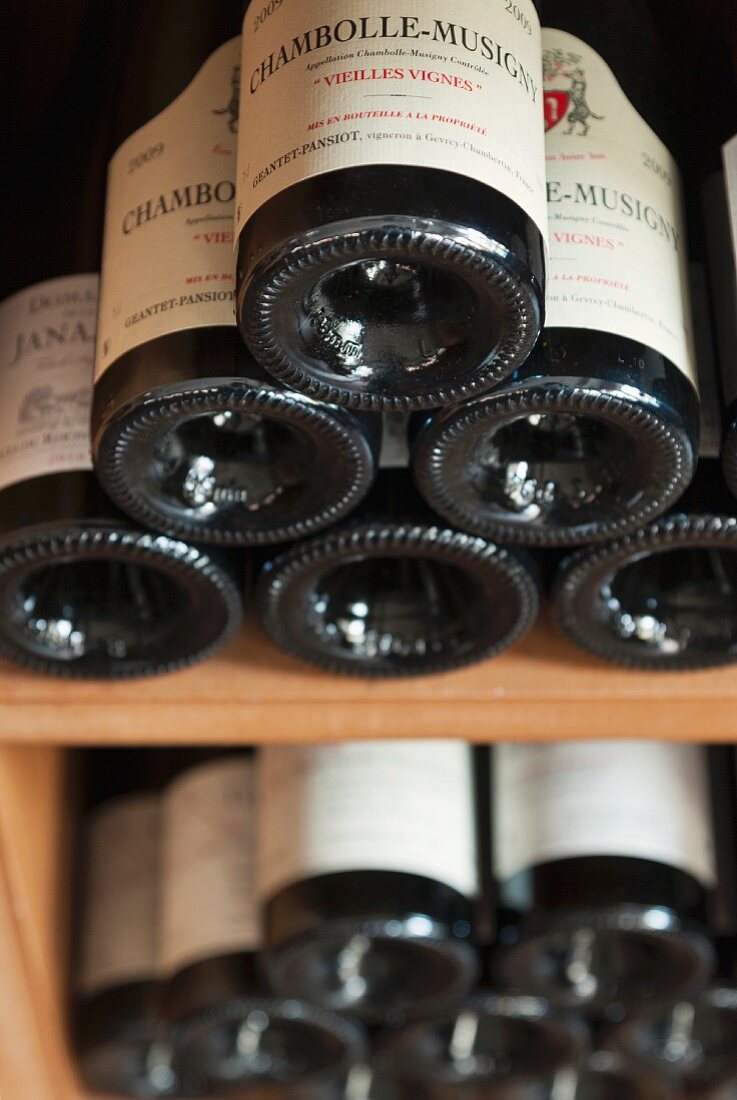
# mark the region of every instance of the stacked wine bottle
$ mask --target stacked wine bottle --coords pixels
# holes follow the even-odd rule
[[[545,0],[504,6],[469,0],[450,13],[436,0],[422,0],[416,15],[367,15],[357,0],[343,0],[320,25],[299,5],[190,0],[184,24],[176,0],[87,5],[76,45],[17,161],[14,202],[6,211],[0,336],[6,349],[0,451],[0,652],[35,668],[67,675],[119,677],[166,671],[206,656],[232,636],[240,623],[246,547],[255,608],[270,639],[297,657],[334,671],[372,676],[437,672],[496,655],[521,639],[537,617],[542,576],[558,569],[553,598],[561,626],[574,640],[604,658],[643,668],[685,668],[737,660],[737,538],[733,367],[737,311],[726,187],[710,175],[737,122],[716,111],[704,122],[685,78],[679,99],[668,92],[668,71],[683,44],[656,0]],[[700,49],[714,58],[720,101],[728,101],[737,84],[716,12]],[[728,412],[716,409],[710,298]],[[725,146],[735,225],[735,143]],[[65,218],[40,219],[53,202]],[[689,187],[688,230],[680,164]],[[562,547],[582,547],[558,563]]]
[[[386,741],[330,746],[270,747],[252,751],[97,750],[87,755],[80,936],[75,965],[76,1044],[84,1080],[103,1094],[142,1098],[261,1095],[267,1085],[285,1097],[388,1098],[415,1096],[448,1100],[532,1091],[541,1097],[711,1097],[737,1082],[737,750],[629,741],[501,745],[475,750],[460,741]]]

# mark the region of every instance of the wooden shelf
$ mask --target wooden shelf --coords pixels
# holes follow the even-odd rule
[[[457,672],[427,678],[376,682],[324,674],[276,651],[253,624],[221,656],[185,672],[162,678],[116,684],[60,681],[0,663],[0,743],[119,744],[272,742],[316,741],[379,737],[461,737],[476,741],[622,736],[734,741],[737,700],[737,671],[734,667],[691,673],[636,673],[610,666],[577,650],[545,622],[519,647],[494,660]]]

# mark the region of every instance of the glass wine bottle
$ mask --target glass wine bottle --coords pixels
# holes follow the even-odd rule
[[[478,974],[478,959],[473,940],[478,887],[473,768],[470,746],[450,741],[389,741],[334,745],[264,748],[261,756],[259,890],[264,908],[266,969],[273,987],[282,993],[373,1023],[393,1024],[439,1012],[466,994]]]
[[[657,32],[644,0],[598,5],[588,0],[549,0],[544,8],[543,53],[550,258],[544,332],[533,354],[494,392],[427,418],[418,435],[414,460],[421,491],[440,514],[465,529],[506,541],[542,545],[564,545],[603,540],[631,531],[663,512],[687,487],[696,463],[699,421],[688,289],[685,214],[679,169],[668,146],[677,134],[668,71]]]
[[[557,1005],[618,1020],[626,1010],[644,1011],[705,987],[714,960],[705,925],[708,898],[716,883],[716,875],[706,750],[696,745],[627,741],[581,741],[569,743],[498,745],[493,752],[492,824],[494,873],[500,911],[496,974],[509,987],[544,996]]]
[[[423,0],[411,15],[367,13],[359,0],[343,0],[319,17],[303,5],[247,3],[243,31],[236,217],[238,248],[236,283],[238,321],[248,346],[270,373],[315,398],[364,410],[437,407],[489,388],[525,360],[539,333],[543,312],[546,225],[539,15],[534,0],[523,0],[506,10],[478,0],[458,0],[452,11],[437,0]]]
[[[352,519],[327,533],[287,549],[265,565],[258,580],[257,599],[262,625],[276,645],[299,658],[334,672],[380,677],[420,675],[452,669],[495,656],[520,640],[536,619],[539,603],[535,564],[523,554],[517,554],[487,540],[441,525],[419,502],[406,470],[381,470],[373,493]]]
[[[182,1094],[169,1031],[162,1016],[158,972],[158,937],[162,832],[160,775],[151,752],[105,749],[89,753],[86,766],[87,808],[83,821],[85,854],[79,926],[81,930],[74,989],[76,1052],[86,1086],[102,1093],[148,1100]]]
[[[116,151],[110,162],[93,413],[93,449],[100,480],[119,506],[145,525],[198,541],[225,544],[276,542],[307,535],[341,518],[364,496],[373,480],[375,437],[367,418],[317,403],[278,384],[248,354],[234,325],[233,225],[242,0],[190,1],[184,22],[178,0],[163,0],[155,5],[142,5],[127,31],[129,46],[116,114]]]
[[[252,754],[219,754],[184,771],[166,788],[163,813],[161,972],[164,982],[164,1012],[170,1022],[183,1082],[194,1093],[210,1095],[276,1085],[296,1087],[301,1084],[327,1089],[364,1056],[364,1040],[359,1026],[300,999],[295,990],[277,997],[264,986],[258,967],[261,932],[256,876],[257,840],[256,813],[258,769]]]
[[[89,427],[101,223],[108,102],[116,90],[118,40],[126,25],[127,5],[88,6],[72,62],[8,172],[13,184],[13,202],[5,211],[0,243],[0,393],[0,653],[33,668],[65,676],[120,677],[170,671],[206,656],[235,632],[241,617],[241,594],[225,563],[180,540],[143,531],[129,523],[105,498],[92,473]],[[38,212],[55,210],[50,220]]]

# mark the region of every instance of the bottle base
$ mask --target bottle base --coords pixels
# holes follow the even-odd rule
[[[266,968],[270,983],[285,996],[295,991],[326,1010],[343,1013],[367,1024],[399,1025],[410,1019],[434,1015],[462,999],[478,974],[478,956],[470,942],[448,937],[447,929],[437,926],[427,917],[413,916],[395,919],[323,920],[318,931],[303,933],[267,953]],[[421,936],[414,931],[419,920],[425,926]]]
[[[511,936],[503,929],[493,968],[499,980],[516,989],[523,989],[547,999],[555,1007],[618,1020],[629,1010],[641,1011],[647,1006],[671,1003],[679,997],[701,992],[714,964],[714,955],[707,933],[695,925],[688,925],[665,907],[622,905],[617,908],[549,913],[546,918],[524,918]]]
[[[243,335],[256,360],[286,384],[318,400],[366,411],[408,411],[454,403],[486,390],[511,373],[530,353],[539,333],[542,319],[541,295],[533,277],[520,271],[518,259],[500,244],[479,231],[435,219],[383,216],[334,223],[287,241],[259,261],[239,294],[238,308]]]
[[[417,439],[412,458],[417,486],[428,504],[443,517],[466,530],[507,542],[533,546],[567,546],[602,541],[634,531],[663,512],[684,492],[693,477],[696,456],[686,430],[663,414],[649,409],[619,386],[600,380],[556,377],[547,382],[535,379],[437,415],[426,424]]]
[[[170,538],[104,522],[80,521],[57,526],[37,525],[0,542],[0,652],[4,656],[31,669],[67,678],[116,679],[148,676],[180,670],[209,656],[235,634],[242,617],[242,599],[238,588],[223,570],[197,549]]]
[[[521,559],[486,541],[448,529],[419,524],[382,522],[346,526],[295,547],[265,566],[257,586],[257,602],[263,627],[277,646],[299,658],[332,672],[367,677],[402,677],[448,671],[497,655],[521,639],[537,617],[539,598],[535,576]]]
[[[204,1095],[262,1084],[287,1085],[297,1082],[328,1082],[343,1075],[366,1055],[364,1036],[359,1026],[334,1014],[290,996],[284,999],[256,995],[229,998],[191,1015],[174,1025],[173,1033],[183,1082],[195,1095]]]
[[[576,644],[603,659],[633,669],[656,671],[678,671],[721,666],[737,661],[737,519],[724,515],[674,515],[663,518],[628,536],[588,551],[583,549],[562,563],[553,591],[553,601],[558,625]]]
[[[195,381],[149,391],[144,398],[131,401],[100,426],[95,443],[97,473],[104,487],[121,509],[144,525],[203,543],[223,545],[265,545],[308,536],[340,520],[360,503],[371,487],[375,472],[375,456],[369,436],[342,410],[321,407],[301,396],[257,381],[240,378],[211,378],[205,383]]]

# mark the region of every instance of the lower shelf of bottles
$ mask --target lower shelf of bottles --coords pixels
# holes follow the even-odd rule
[[[734,739],[737,676],[733,667],[681,674],[635,672],[607,665],[575,648],[544,620],[520,646],[496,659],[457,672],[419,679],[378,681],[340,677],[315,670],[277,651],[253,624],[223,653],[206,664],[163,678],[110,684],[49,679],[5,663],[0,663],[0,743],[112,744],[309,742],[378,737],[457,736],[481,742],[518,738],[530,740],[622,736],[714,741]]]
[[[71,1054],[67,1026],[68,953],[72,855],[73,808],[75,800],[74,776],[67,752],[52,746],[7,746],[0,749],[0,971],[4,990],[0,1002],[0,1095],[8,1100],[106,1100],[88,1092],[78,1078]]]

